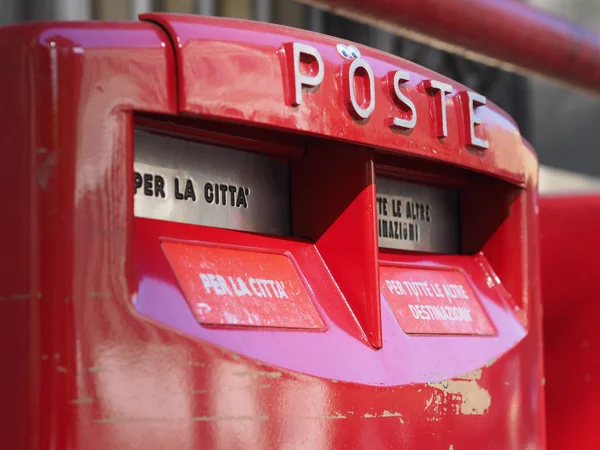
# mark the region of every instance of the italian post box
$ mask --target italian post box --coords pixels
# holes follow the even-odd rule
[[[541,268],[543,309],[546,405],[548,430],[548,449],[572,448],[595,449],[600,445],[600,435],[597,404],[600,400],[600,391],[595,382],[600,376],[600,362],[597,349],[600,344],[600,334],[595,318],[600,312],[596,291],[596,283],[600,275],[600,267],[597,262],[600,245],[598,234],[600,227],[600,196],[598,192],[557,194],[544,196],[540,199],[540,220]]]
[[[544,447],[544,407],[537,236],[537,159],[510,117],[477,92],[411,62],[342,39],[269,24],[194,16],[151,14],[129,23],[31,23],[0,30],[1,90],[3,244],[0,301],[2,429],[3,448],[87,449],[130,448],[158,449],[313,448],[525,449]]]

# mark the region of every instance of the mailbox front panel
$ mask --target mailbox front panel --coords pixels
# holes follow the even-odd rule
[[[184,448],[540,448],[544,446],[543,382],[535,220],[536,158],[506,114],[452,81],[404,60],[341,40],[292,29],[242,21],[152,14],[141,23],[31,24],[0,30],[0,52],[12,71],[3,71],[0,101],[15,108],[3,109],[0,124],[7,142],[0,186],[11,194],[0,201],[7,214],[0,303],[0,354],[11,363],[2,375],[0,429],[7,448]]]

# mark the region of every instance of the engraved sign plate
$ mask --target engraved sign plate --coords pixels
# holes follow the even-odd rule
[[[458,193],[458,189],[433,187],[407,182],[394,180],[378,176],[376,180],[378,229],[379,244],[380,248],[386,248],[450,254],[459,252]]]
[[[381,265],[380,270],[380,285],[384,296],[402,328],[408,334],[443,334],[466,335],[495,335],[495,330],[479,302],[477,297],[464,274],[455,270],[441,270],[419,269]]]
[[[210,246],[180,242],[162,241],[162,247],[196,319],[202,324],[250,327],[266,327],[323,330],[325,326],[297,269],[288,255],[216,246]]]
[[[140,217],[278,235],[290,235],[289,166],[285,163],[263,155],[135,131],[134,173],[134,215]]]

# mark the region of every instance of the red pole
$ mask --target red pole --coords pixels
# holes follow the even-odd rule
[[[508,70],[536,74],[600,94],[600,33],[583,28],[568,20],[551,15],[521,2],[510,0],[299,0],[355,20],[389,30],[398,34]]]

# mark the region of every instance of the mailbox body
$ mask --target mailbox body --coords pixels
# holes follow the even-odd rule
[[[2,373],[1,433],[7,448],[344,448],[541,448],[545,446],[536,214],[537,161],[510,118],[492,104],[478,109],[489,150],[469,146],[466,88],[407,61],[360,46],[359,50],[373,72],[375,107],[367,121],[354,118],[345,82],[352,62],[339,54],[340,40],[288,28],[241,21],[152,14],[138,23],[54,23],[21,25],[0,30],[0,54],[11,70],[3,71],[0,95],[3,139],[2,208],[5,212],[0,297],[0,353],[7,364]],[[134,129],[257,153],[288,163],[290,168],[291,235],[280,236],[134,217]],[[164,242],[194,250],[203,245],[287,257],[296,268],[321,321],[313,330],[200,325],[187,304],[182,281]],[[376,182],[379,176],[456,188],[461,194],[461,251],[445,254],[380,249],[377,242]],[[380,268],[461,273],[490,324],[490,335],[412,334],[403,332],[380,287]],[[302,89],[303,104],[290,105],[290,46],[299,42],[319,50],[325,77],[316,89]],[[389,74],[401,68],[411,74],[406,87],[420,118],[412,130],[390,129],[389,120],[401,108],[390,95]],[[430,91],[431,79],[452,84],[447,100],[447,137],[440,137],[439,97]],[[367,72],[363,67],[356,91],[361,107],[369,104]],[[315,77],[314,60],[303,73]]]

